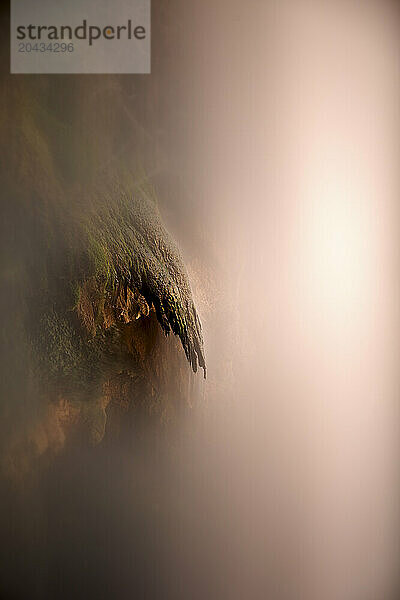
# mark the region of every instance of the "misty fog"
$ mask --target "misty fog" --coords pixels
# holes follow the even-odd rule
[[[399,205],[399,11],[394,2],[266,2],[155,0],[152,4],[152,75],[121,76],[8,76],[8,47],[2,55],[2,85],[47,106],[64,121],[67,133],[53,155],[68,186],[78,182],[83,190],[102,173],[111,175],[122,166],[143,165],[157,192],[161,217],[182,251],[203,327],[208,375],[190,374],[188,400],[174,426],[164,426],[139,414],[130,416],[120,437],[108,435],[94,447],[86,439],[49,440],[39,462],[32,461],[21,481],[3,480],[0,504],[0,596],[6,598],[151,598],[311,600],[394,600],[398,594],[399,494]],[[8,441],[9,428],[32,427],[43,417],[33,398],[16,409],[21,383],[16,366],[21,332],[15,332],[15,347],[6,351],[2,371],[12,381],[3,400],[2,436]],[[2,107],[18,131],[20,114],[7,100]],[[3,320],[12,313],[13,295],[3,301]],[[10,265],[15,249],[6,247],[2,264]],[[70,202],[79,211],[80,196]],[[54,135],[48,120],[46,135]],[[3,150],[14,141],[2,140]]]

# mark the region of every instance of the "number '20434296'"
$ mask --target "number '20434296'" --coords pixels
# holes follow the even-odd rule
[[[18,45],[18,52],[23,52],[27,53],[34,52],[52,52],[59,53],[74,52],[74,45],[72,42],[68,43],[43,43],[45,42],[38,43],[20,42]]]

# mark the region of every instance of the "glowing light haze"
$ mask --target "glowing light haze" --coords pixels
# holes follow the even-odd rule
[[[399,596],[400,470],[399,351],[400,329],[400,16],[398,3],[381,0],[170,0],[153,0],[152,75],[134,81],[132,96],[123,96],[121,80],[94,76],[75,85],[86,108],[70,112],[73,126],[82,128],[82,139],[98,140],[99,160],[112,173],[120,157],[134,151],[156,163],[151,174],[160,193],[160,209],[169,229],[181,246],[204,327],[207,361],[207,381],[193,377],[193,389],[200,391],[175,439],[150,444],[139,419],[129,440],[91,449],[71,446],[21,500],[8,535],[13,538],[17,529],[27,552],[9,562],[23,569],[26,581],[10,572],[9,579],[43,597],[71,598],[67,587],[98,590],[120,600],[147,597],[197,600],[397,600]],[[136,87],[153,101],[134,112]],[[8,512],[0,511],[7,526]]]
[[[215,435],[219,442],[222,476],[234,514],[226,530],[227,545],[236,544],[238,570],[233,569],[232,594],[260,597],[269,587],[272,597],[344,600],[396,597],[399,492],[398,488],[399,192],[399,15],[395,2],[282,2],[246,3],[246,20],[241,2],[197,3],[187,9],[192,51],[183,60],[186,75],[180,99],[190,118],[182,159],[188,175],[187,185],[194,197],[194,208],[209,230],[219,264],[221,303],[209,311],[203,308],[212,384],[215,377]],[[233,381],[229,390],[218,387],[218,376]]]

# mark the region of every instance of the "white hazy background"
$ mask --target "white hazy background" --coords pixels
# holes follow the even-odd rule
[[[84,107],[72,124],[82,129],[82,139],[93,140],[98,126],[107,168],[113,172],[120,155],[113,155],[117,139],[122,156],[139,151],[152,157],[163,216],[182,248],[204,327],[208,368],[207,382],[193,376],[191,393],[199,387],[200,396],[189,410],[183,428],[176,427],[168,440],[147,434],[139,419],[129,436],[90,448],[74,443],[17,495],[1,493],[0,525],[2,533],[1,586],[12,591],[7,598],[90,598],[189,600],[399,600],[400,446],[399,382],[400,300],[400,112],[400,6],[384,0],[247,0],[153,0],[153,75],[135,78],[132,88],[106,76],[71,87],[72,96],[79,92]],[[151,107],[131,116],[125,105],[129,89],[135,94],[148,93]],[[107,155],[106,132],[112,132]],[[64,168],[71,162],[66,149]],[[151,132],[143,131],[150,120]]]
[[[194,219],[203,226],[212,276],[192,276],[202,315],[208,352],[209,374],[203,408],[198,410],[196,436],[189,426],[187,449],[181,453],[188,472],[186,485],[198,500],[198,524],[192,514],[181,525],[181,560],[190,562],[199,595],[205,574],[215,570],[220,592],[212,597],[326,600],[386,600],[398,597],[399,523],[399,291],[400,37],[398,5],[392,2],[252,1],[178,3],[183,21],[177,39],[177,65],[173,82],[180,110],[176,170],[183,180]],[[198,547],[203,560],[195,560]],[[192,254],[189,243],[183,253]],[[204,554],[210,558],[205,569]]]

